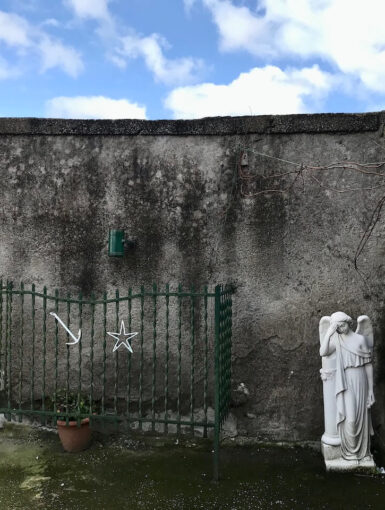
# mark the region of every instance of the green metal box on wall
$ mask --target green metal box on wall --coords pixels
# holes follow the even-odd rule
[[[124,257],[124,241],[125,243],[124,237],[125,233],[124,230],[120,230],[110,229],[109,234],[108,256],[119,257]]]

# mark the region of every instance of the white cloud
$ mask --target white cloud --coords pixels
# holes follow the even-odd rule
[[[46,114],[48,117],[59,118],[97,119],[146,119],[146,107],[130,102],[126,99],[113,99],[102,96],[84,96],[66,97],[62,96],[51,99],[46,102]]]
[[[137,35],[129,35],[121,38],[121,46],[116,50],[120,58],[135,58],[142,57],[147,67],[154,75],[155,79],[166,84],[174,84],[190,82],[194,80],[194,75],[202,68],[203,64],[201,60],[190,58],[168,59],[164,56],[163,51],[168,45],[164,38],[157,34],[152,34],[146,37],[141,37]],[[114,62],[119,65],[120,62]]]
[[[5,80],[5,79],[17,77],[20,73],[17,69],[12,67],[7,63],[5,59],[0,56],[0,80]]]
[[[174,118],[198,118],[207,116],[305,113],[314,109],[335,83],[335,78],[331,75],[320,70],[317,65],[299,70],[290,70],[284,71],[274,66],[259,67],[254,68],[247,73],[241,73],[238,78],[227,85],[219,85],[208,83],[174,89],[166,99],[165,106],[172,111]]]
[[[76,78],[83,68],[83,63],[80,54],[72,47],[64,44],[59,40],[52,37],[42,29],[35,27],[30,24],[23,18],[14,14],[0,11],[0,42],[5,44],[16,52],[13,67],[14,72],[16,72],[18,63],[22,58],[37,55],[41,62],[41,68],[42,72],[55,67],[62,69],[66,73]]]
[[[364,3],[350,0],[262,0],[258,3],[260,10],[253,10],[244,6],[237,6],[230,0],[201,0],[211,12],[220,36],[220,48],[224,51],[245,50],[259,57],[269,55],[281,58],[285,56],[300,57],[304,60],[317,57],[328,61],[342,72],[359,78],[368,89],[385,93],[385,32],[383,28],[383,20],[385,16],[385,3],[381,0],[368,0]]]
[[[233,5],[231,1],[227,0],[203,0],[203,2],[210,10],[220,35],[220,48],[224,51],[232,51],[244,49],[251,53],[259,55],[271,54],[273,51],[272,43],[267,36],[269,35],[269,21],[252,13],[248,7]]]
[[[45,20],[41,23],[41,26],[45,26],[58,27],[60,26],[60,24],[58,20],[54,18],[49,18]]]
[[[51,40],[50,38],[44,37],[39,44],[39,49],[41,53],[42,64],[41,65],[42,72],[55,67],[60,67],[68,74],[73,77],[78,76],[83,69],[83,64],[79,53],[73,48],[65,46],[60,42]]]
[[[108,9],[108,0],[65,0],[65,4],[69,6],[73,10],[75,15],[80,18],[87,18],[103,20],[108,20],[110,16]]]
[[[148,36],[138,35],[134,30],[121,27],[121,22],[112,15],[108,8],[109,0],[64,0],[65,5],[72,9],[76,17],[84,19],[92,18],[98,21],[97,33],[108,47],[107,56],[109,60],[122,70],[126,67],[128,59],[143,58],[146,67],[150,70],[157,81],[170,85],[175,85],[189,83],[196,81],[196,75],[203,66],[202,60],[189,57],[170,59],[164,55],[164,50],[169,48],[168,42],[161,35],[154,33]],[[186,0],[187,4],[192,4],[192,0]]]
[[[185,7],[187,11],[190,11],[193,6],[196,2],[196,0],[183,0]]]
[[[0,40],[11,47],[28,47],[32,45],[32,41],[30,39],[30,27],[24,18],[17,15],[1,11],[0,12]]]
[[[115,65],[121,69],[125,69],[127,66],[126,60],[118,55],[113,54],[109,56],[109,58]]]

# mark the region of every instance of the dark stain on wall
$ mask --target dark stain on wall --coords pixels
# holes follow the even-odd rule
[[[385,288],[382,283],[385,227],[381,219],[360,262],[368,280],[366,285],[357,275],[352,262],[359,238],[375,203],[381,198],[382,189],[364,193],[336,195],[307,179],[304,186],[296,184],[286,194],[268,193],[247,197],[242,194],[238,170],[239,144],[283,159],[327,164],[345,155],[354,161],[363,161],[374,136],[380,146],[372,153],[373,162],[383,159],[384,140],[378,130],[384,119],[382,114],[269,117],[150,123],[140,121],[104,122],[0,119],[0,271],[1,275],[89,296],[94,291],[98,296],[104,289],[149,286],[153,283],[201,287],[207,283],[237,282],[237,292],[234,298],[233,384],[245,383],[251,395],[247,403],[236,408],[239,428],[249,435],[279,439],[318,439],[322,431],[322,397],[319,377],[318,322],[321,316],[342,309],[349,313],[368,313],[376,327],[376,381],[380,403],[383,392],[383,307]],[[269,186],[261,177],[286,170],[286,166],[250,155],[247,171],[255,176],[253,183],[242,189],[252,194]],[[138,245],[128,248],[122,260],[107,257],[108,228],[122,228]],[[323,175],[330,185],[342,184],[340,174]],[[374,414],[377,425],[384,423],[384,412],[378,403]],[[354,180],[346,173],[343,183],[349,186]],[[189,307],[182,311],[188,319]]]

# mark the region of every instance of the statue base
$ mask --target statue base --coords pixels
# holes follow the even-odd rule
[[[370,455],[360,460],[347,460],[343,458],[342,459],[340,446],[334,446],[325,444],[321,442],[321,450],[324,458],[326,469],[327,471],[336,472],[354,472],[368,474],[376,474],[376,468],[377,469],[372,456]]]

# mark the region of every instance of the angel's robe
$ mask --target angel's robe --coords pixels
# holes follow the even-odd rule
[[[356,334],[349,337],[348,341],[341,335],[337,333],[336,346],[336,395],[337,417],[337,427],[341,440],[341,451],[342,457],[348,460],[360,460],[370,454],[370,436],[373,432],[370,415],[370,410],[367,406],[368,392],[369,388],[365,365],[371,363],[372,355],[364,336]]]

